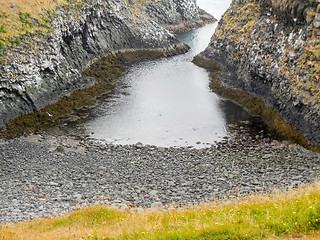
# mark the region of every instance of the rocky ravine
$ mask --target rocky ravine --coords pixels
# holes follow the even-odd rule
[[[63,96],[67,96],[76,89],[80,89],[94,84],[94,79],[87,77],[82,77],[81,74],[93,61],[118,50],[127,49],[156,49],[162,52],[164,56],[175,54],[187,51],[188,47],[177,40],[176,36],[160,25],[177,25],[185,24],[185,28],[203,23],[209,19],[196,5],[195,0],[163,0],[159,1],[93,0],[84,2],[79,5],[73,5],[68,8],[59,6],[55,11],[51,24],[50,32],[45,35],[40,33],[30,34],[22,40],[18,46],[5,49],[1,57],[0,76],[0,127],[4,127],[6,123],[18,116],[26,114],[43,108],[48,105],[56,102]]]
[[[220,21],[208,47],[200,56],[220,64],[223,69],[221,76],[222,83],[227,86],[244,90],[263,99],[266,105],[279,112],[280,116],[288,123],[292,125],[298,130],[304,133],[306,138],[316,145],[320,144],[320,14],[320,1],[302,1],[298,0],[294,1],[283,0],[279,1],[269,0],[251,1],[234,0]]]

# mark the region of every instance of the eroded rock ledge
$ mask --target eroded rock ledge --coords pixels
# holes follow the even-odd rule
[[[222,81],[225,86],[244,90],[262,99],[268,106],[277,111],[286,122],[292,125],[298,130],[304,133],[306,138],[315,144],[320,145],[320,44],[319,40],[320,32],[320,4],[315,1],[290,1],[286,0],[276,1],[271,0],[251,1],[234,0],[230,7],[221,19],[208,47],[200,56],[220,64],[223,69],[221,76]]]
[[[1,57],[0,76],[0,128],[16,117],[42,109],[46,106],[57,102],[61,97],[70,95],[73,91],[91,86],[96,82],[92,77],[84,77],[80,74],[91,64],[102,57],[123,49],[147,49],[160,51],[163,56],[177,54],[187,51],[188,47],[178,41],[175,35],[162,26],[175,25],[195,26],[214,19],[203,17],[204,13],[196,6],[195,0],[128,1],[124,0],[93,0],[83,2],[82,6],[77,6],[77,11],[71,11],[65,8],[57,8],[51,24],[50,32],[46,34],[39,33],[27,35],[18,46],[5,49]]]

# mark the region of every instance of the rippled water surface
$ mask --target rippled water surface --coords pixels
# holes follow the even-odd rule
[[[231,103],[220,98],[208,89],[209,75],[207,71],[194,65],[191,61],[195,55],[205,49],[217,24],[213,23],[199,29],[180,35],[180,40],[188,44],[192,49],[188,53],[181,55],[159,60],[143,62],[134,65],[123,78],[119,81],[117,89],[106,97],[99,106],[92,110],[93,119],[86,124],[86,129],[94,138],[107,140],[109,142],[123,144],[133,144],[139,142],[160,146],[187,146],[204,147],[222,139],[231,134],[229,128],[231,124],[243,121],[254,121],[243,109]],[[201,7],[211,13],[216,17],[220,17],[231,1],[209,0],[197,1]]]

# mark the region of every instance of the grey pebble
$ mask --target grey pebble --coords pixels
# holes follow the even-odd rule
[[[68,138],[47,136],[43,135],[40,141],[30,141],[26,138],[6,140],[0,147],[0,223],[14,222],[61,214],[78,208],[101,203],[107,204],[122,211],[127,211],[130,207],[135,207],[136,211],[142,211],[146,208],[156,209],[163,208],[169,208],[171,204],[189,204],[211,200],[216,198],[234,196],[256,192],[268,192],[272,190],[293,188],[313,182],[319,175],[320,155],[304,149],[298,146],[291,148],[285,145],[280,148],[274,148],[272,144],[264,142],[244,141],[239,142],[227,140],[209,148],[202,149],[184,148],[163,148],[138,144],[125,146],[108,144],[88,139],[79,140],[75,145],[65,144]],[[52,150],[57,146],[66,146],[62,155]],[[78,151],[76,146],[86,146],[86,151]]]
[[[163,208],[163,204],[160,202],[155,202],[151,204],[151,210],[159,210]]]

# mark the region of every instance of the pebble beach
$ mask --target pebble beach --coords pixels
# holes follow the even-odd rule
[[[132,145],[112,145],[104,142],[91,139],[76,139],[64,136],[40,135],[36,135],[9,140],[1,140],[0,145],[0,223],[15,222],[60,215],[82,207],[95,204],[105,204],[123,211],[134,208],[140,210],[147,208],[154,208],[187,205],[220,199],[241,196],[257,192],[269,193],[273,191],[282,190],[308,184],[314,182],[320,174],[320,154],[315,153],[296,145],[285,142],[250,139],[226,140],[208,148],[198,149],[189,147],[167,148],[145,145],[139,143]]]

